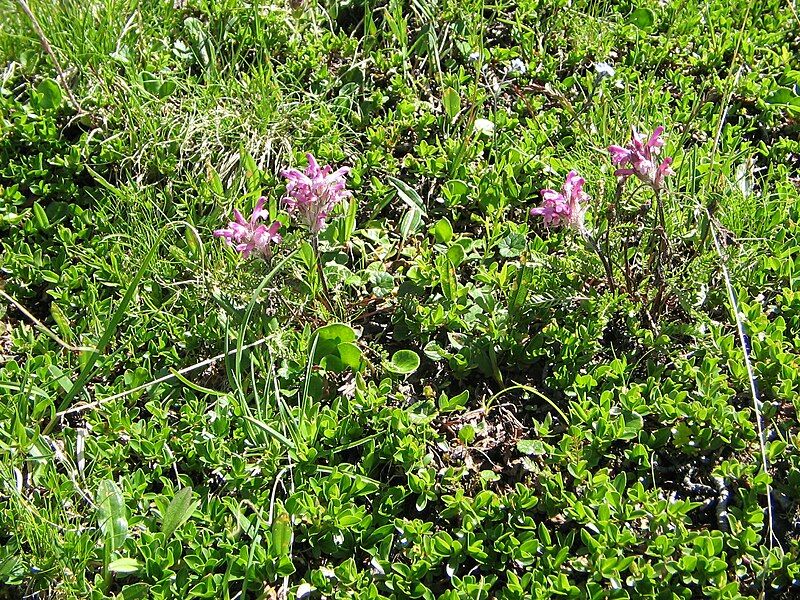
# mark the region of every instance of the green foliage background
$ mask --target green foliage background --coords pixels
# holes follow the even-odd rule
[[[491,598],[792,598],[800,581],[798,552],[800,485],[800,283],[797,198],[800,20],[792,0],[618,1],[353,0],[272,4],[239,0],[29,0],[82,110],[72,105],[39,39],[15,0],[0,0],[0,464],[0,597],[109,598]],[[667,154],[676,157],[666,207],[672,248],[667,309],[655,325],[643,317],[641,298],[608,290],[600,263],[566,231],[548,230],[528,216],[543,187],[558,187],[572,167],[586,177],[593,227],[620,215],[613,241],[644,236],[636,217],[647,197],[640,189],[616,203],[615,177],[604,147],[662,123],[667,127]],[[352,203],[334,214],[322,242],[323,270],[332,298],[326,307],[305,235],[280,211],[281,167],[302,164],[307,150],[326,163],[351,166]],[[211,236],[236,207],[249,210],[264,193],[272,216],[284,222],[285,239],[271,263],[243,261]],[[724,260],[734,284],[761,398],[769,473],[764,473],[749,382],[720,268]],[[723,246],[720,256],[710,241],[708,209]],[[614,66],[613,76],[599,75],[601,62]]]

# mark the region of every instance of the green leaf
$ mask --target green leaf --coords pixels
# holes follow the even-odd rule
[[[469,187],[463,180],[449,180],[442,188],[443,194],[448,206],[456,206],[468,193]]]
[[[487,469],[480,472],[480,478],[483,482],[487,483],[497,481],[501,478],[496,472]]]
[[[121,592],[115,596],[117,600],[140,600],[147,597],[150,587],[148,584],[141,582],[123,587]]]
[[[447,116],[452,120],[460,111],[460,96],[453,88],[449,87],[444,90],[443,97],[443,103]]]
[[[413,373],[420,367],[420,358],[418,354],[411,350],[404,349],[395,352],[390,361],[387,365],[387,369],[392,373],[406,375]]]
[[[121,490],[112,480],[102,480],[99,485],[96,495],[97,515],[98,526],[103,534],[106,543],[112,551],[118,549],[125,541],[128,531],[128,525],[126,517],[126,509]]]
[[[152,73],[148,71],[142,71],[140,76],[144,90],[153,95],[158,95],[161,86],[161,82],[157,76]]]
[[[295,445],[293,441],[269,425],[260,420],[254,418],[247,415],[243,415],[243,418],[257,427],[261,429],[285,446],[292,449],[295,449]]]
[[[455,396],[449,398],[443,392],[438,401],[438,405],[441,412],[453,412],[464,408],[469,398],[469,390],[465,390]]]
[[[446,244],[452,239],[453,233],[453,229],[451,224],[447,218],[444,217],[438,221],[437,221],[433,228],[433,232],[436,242]]]
[[[356,198],[353,197],[342,202],[344,218],[340,220],[337,241],[343,245],[348,243],[352,237],[353,233],[355,229],[358,204]]]
[[[272,535],[273,549],[277,551],[277,556],[288,556],[291,548],[292,536],[292,531],[290,518],[287,512],[281,508],[278,508],[276,516],[272,524],[271,531]]]
[[[177,87],[177,83],[173,80],[167,80],[162,82],[158,90],[158,94],[159,98],[166,98],[171,95],[175,91]]]
[[[252,155],[243,148],[240,150],[240,163],[243,168],[248,191],[251,193],[256,193],[260,177],[260,171]]]
[[[34,202],[32,207],[33,211],[34,218],[39,229],[44,230],[48,229],[50,226],[49,220],[45,211],[41,205],[37,202]]]
[[[389,183],[396,189],[398,197],[411,208],[421,213],[422,216],[427,216],[424,203],[418,193],[410,187],[404,182],[391,176],[386,176]]]
[[[522,265],[517,271],[515,280],[510,293],[508,302],[510,314],[514,314],[524,303],[528,296],[530,287],[533,277],[533,271],[529,266]]]
[[[453,267],[458,267],[463,261],[465,257],[465,252],[463,247],[459,244],[455,244],[448,249],[446,255],[450,262],[452,263]]]
[[[771,92],[766,96],[765,101],[770,104],[777,105],[800,106],[800,96],[792,89],[785,87],[779,87]]]
[[[137,572],[141,566],[139,562],[132,558],[120,558],[109,563],[108,568],[109,572],[124,574],[128,574]]]
[[[362,354],[360,348],[356,345],[350,342],[344,342],[338,345],[338,353],[343,364],[355,370],[360,370],[363,366]]]
[[[50,307],[50,313],[58,328],[59,332],[64,340],[68,342],[72,342],[73,336],[72,331],[67,317],[56,302],[51,302]],[[69,384],[67,388],[68,390],[71,385],[71,381],[65,377],[66,382]]]
[[[538,456],[545,455],[547,452],[545,445],[541,440],[536,440],[522,439],[517,441],[516,447],[521,454]]]
[[[40,96],[39,101],[40,108],[47,109],[54,109],[59,107],[62,102],[62,91],[58,83],[54,79],[47,78],[40,82],[36,89],[36,90]]]
[[[325,371],[336,373],[342,373],[345,369],[345,365],[340,357],[335,354],[329,354],[322,357],[319,362],[319,367]]]
[[[458,437],[461,442],[465,444],[469,444],[475,439],[476,435],[476,431],[474,426],[470,424],[466,424],[460,429],[458,433]]]
[[[415,209],[411,208],[405,212],[400,224],[400,234],[402,239],[407,239],[410,235],[418,230],[422,222],[422,217],[423,213]]]
[[[499,244],[499,254],[505,258],[510,258],[520,256],[525,249],[526,245],[526,239],[524,235],[519,233],[511,233],[502,239]]]
[[[164,515],[161,530],[165,537],[165,541],[169,539],[173,534],[183,523],[189,519],[199,504],[199,500],[193,499],[192,487],[185,487],[177,492],[168,506]]]
[[[448,256],[441,256],[437,259],[436,264],[439,276],[439,282],[444,295],[450,302],[455,301],[459,290],[458,280],[456,276],[455,269],[453,263]],[[458,246],[453,246],[453,248],[461,248]]]
[[[655,14],[650,8],[637,8],[629,15],[628,20],[640,29],[645,30],[652,28],[655,23]]]
[[[317,363],[324,357],[328,355],[338,355],[338,347],[344,343],[353,343],[356,339],[356,335],[354,330],[349,326],[343,323],[332,323],[319,328],[312,337],[312,340],[316,338],[316,346],[314,350],[314,362]]]

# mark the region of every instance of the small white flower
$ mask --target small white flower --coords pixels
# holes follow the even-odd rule
[[[487,119],[481,118],[477,118],[474,123],[474,129],[476,133],[484,135],[490,137],[494,135],[494,130],[495,126],[493,122]]]
[[[518,58],[514,58],[507,69],[507,73],[510,74],[516,73],[521,74],[525,74],[527,71],[527,67],[524,61]]]
[[[595,71],[599,80],[606,77],[613,77],[615,74],[615,70],[612,66],[605,62],[600,62],[594,64]]]

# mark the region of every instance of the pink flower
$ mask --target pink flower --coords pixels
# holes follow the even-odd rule
[[[550,189],[540,190],[543,200],[542,205],[531,209],[530,213],[534,216],[542,216],[547,227],[565,225],[581,233],[586,233],[584,221],[589,197],[583,190],[585,179],[579,176],[577,172],[573,170],[568,174],[560,192]]]
[[[287,179],[286,194],[282,199],[290,214],[295,214],[304,225],[308,227],[312,234],[316,234],[324,228],[326,218],[335,205],[352,194],[345,189],[346,184],[345,177],[349,172],[348,168],[344,167],[334,171],[330,165],[320,167],[312,154],[307,153],[308,165],[304,172],[295,169],[282,170],[281,175]]]
[[[268,213],[262,209],[266,201],[266,197],[260,197],[249,220],[245,220],[243,216],[238,210],[234,208],[234,220],[229,223],[227,228],[214,231],[214,236],[224,238],[227,243],[247,259],[255,250],[267,258],[271,255],[270,243],[276,244],[281,242],[282,238],[278,231],[281,225],[277,220],[268,227],[257,222]]]
[[[671,168],[672,158],[667,156],[657,165],[656,157],[665,143],[661,136],[664,131],[664,126],[658,126],[648,140],[644,142],[644,136],[633,129],[632,138],[626,147],[622,147],[614,145],[609,146],[608,150],[611,155],[613,164],[622,167],[629,164],[627,168],[619,168],[615,171],[615,175],[626,178],[632,174],[658,192],[662,188],[665,176],[675,174]]]

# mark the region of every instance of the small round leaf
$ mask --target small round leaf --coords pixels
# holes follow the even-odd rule
[[[39,104],[42,109],[54,109],[60,107],[62,100],[62,92],[58,83],[52,79],[47,78],[40,82],[36,89],[36,90],[40,96]]]
[[[648,30],[652,28],[655,23],[655,14],[650,8],[636,8],[629,16],[629,21],[642,30]]]
[[[397,374],[406,375],[413,373],[420,367],[420,357],[415,351],[403,349],[395,352],[387,366],[389,371]]]

